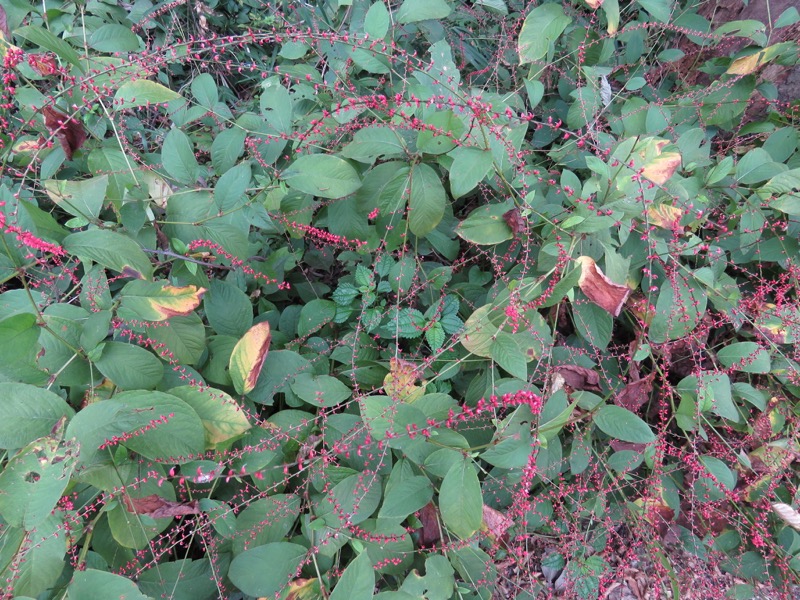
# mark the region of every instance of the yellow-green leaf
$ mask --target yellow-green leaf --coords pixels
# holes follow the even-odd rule
[[[265,359],[267,355],[271,339],[271,333],[269,323],[265,321],[252,326],[247,332],[237,343],[231,354],[229,365],[229,371],[234,387],[239,394],[246,394],[252,391],[255,387]]]
[[[179,287],[168,285],[164,282],[150,282],[142,280],[135,280],[130,282],[124,287],[120,296],[121,303],[119,313],[122,318],[130,318],[149,321],[163,321],[172,317],[188,315],[198,307],[206,290],[192,285]]]

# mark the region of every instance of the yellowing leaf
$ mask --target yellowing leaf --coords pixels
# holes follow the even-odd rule
[[[763,49],[757,53],[735,59],[726,71],[727,74],[740,75],[747,75],[752,73],[760,67],[770,61],[776,56],[785,48],[785,44],[777,44]]]
[[[270,323],[263,321],[252,326],[237,343],[232,351],[229,363],[229,373],[237,393],[245,395],[254,389],[268,352],[271,339]]]
[[[667,204],[650,205],[647,210],[647,217],[649,222],[654,225],[665,229],[674,230],[678,227],[683,213],[681,209]]]
[[[397,398],[407,402],[413,402],[423,394],[425,388],[415,385],[418,378],[416,364],[400,359],[391,358],[390,361],[390,372],[386,376],[384,380],[384,389],[387,395],[393,398]]]
[[[206,290],[193,285],[178,287],[164,284],[164,282],[151,282],[142,280],[130,281],[124,288],[120,296],[120,304],[119,315],[124,319],[130,319],[150,321],[163,321],[176,316],[187,316],[198,307]]]
[[[643,168],[642,174],[651,181],[659,185],[663,185],[675,172],[681,166],[681,155],[677,152],[662,152],[663,147],[669,144],[665,139],[655,142],[652,148],[655,150],[655,156],[650,157]]]
[[[603,0],[585,0],[586,4],[593,10],[598,8],[603,4]]]

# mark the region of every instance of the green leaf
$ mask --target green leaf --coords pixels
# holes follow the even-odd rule
[[[236,161],[244,152],[244,148],[246,137],[246,133],[244,129],[237,126],[233,126],[221,132],[214,138],[211,148],[211,161],[215,172],[219,175],[223,174],[233,167]]]
[[[137,584],[141,590],[152,598],[170,598],[170,600],[196,600],[202,598],[210,598],[217,594],[217,586],[214,580],[213,568],[208,559],[201,559],[193,560],[183,559],[170,562],[162,562],[142,571],[137,578]],[[220,521],[214,520],[215,525]]]
[[[67,599],[72,600],[105,600],[112,598],[123,600],[150,600],[147,596],[143,595],[135,584],[128,578],[103,571],[92,569],[87,569],[83,571],[76,571],[72,581],[67,589]]]
[[[513,238],[513,232],[503,218],[504,214],[515,207],[512,201],[508,201],[501,204],[496,204],[480,207],[472,211],[468,217],[456,227],[456,234],[464,240],[480,245],[495,245]]]
[[[253,308],[250,300],[246,294],[237,287],[217,279],[213,279],[203,301],[204,310],[210,326],[219,334],[240,337],[253,325]]]
[[[593,420],[597,427],[612,438],[633,443],[652,443],[656,438],[649,426],[639,417],[627,409],[613,405],[605,405],[595,414]]]
[[[361,181],[358,174],[352,166],[339,157],[327,154],[302,155],[281,173],[281,178],[292,188],[305,193],[324,198],[335,199],[344,197],[353,193],[361,187]]]
[[[443,19],[450,15],[452,10],[449,4],[444,0],[404,0],[397,13],[397,19],[399,23],[404,24],[433,19]]]
[[[425,337],[428,344],[434,352],[439,350],[444,344],[446,337],[445,331],[441,322],[437,321],[429,325],[425,332]]]
[[[206,108],[211,108],[219,101],[219,96],[217,87],[213,77],[208,73],[202,73],[193,78],[191,85],[192,94],[201,105]]]
[[[180,183],[188,185],[196,181],[200,172],[199,165],[195,157],[192,143],[186,134],[179,129],[171,129],[164,139],[161,155],[163,165],[168,174]]]
[[[50,391],[22,383],[0,383],[0,448],[5,449],[21,448],[33,441],[49,434],[58,421],[64,417],[71,418],[75,414],[73,409],[60,397]]]
[[[560,4],[543,4],[533,9],[526,17],[519,35],[518,48],[520,65],[539,60],[547,55],[551,44],[558,38],[572,21],[572,18],[565,15],[563,8]]]
[[[427,476],[412,476],[387,488],[384,500],[378,516],[384,518],[404,518],[427,505],[433,496],[433,486]]]
[[[688,284],[683,277],[676,277],[674,282],[667,280],[662,284],[656,304],[656,310],[649,329],[649,339],[655,343],[661,343],[683,337],[692,331],[699,323],[705,312],[707,304],[707,295],[693,279]]]
[[[214,197],[216,204],[220,211],[225,212],[231,211],[244,205],[245,194],[250,184],[251,176],[251,167],[249,162],[244,162],[225,172],[218,180],[214,190]]]
[[[272,597],[285,588],[294,579],[296,571],[302,563],[307,552],[306,548],[297,544],[285,542],[275,542],[260,546],[244,552],[233,559],[228,572],[228,578],[243,592],[251,596],[266,597]]]
[[[43,437],[32,442],[9,460],[0,474],[0,514],[7,524],[13,527],[23,527],[27,530],[33,529],[49,517],[70,481],[79,452],[79,445],[74,440],[62,441],[54,437]]]
[[[267,121],[278,133],[289,134],[292,130],[292,122],[293,104],[289,92],[281,82],[278,76],[269,78],[261,83],[263,91],[260,100],[260,105],[261,111]]]
[[[383,39],[388,32],[390,24],[390,14],[385,4],[381,1],[376,1],[370,7],[366,14],[364,21],[364,32],[368,34],[371,39]]]
[[[457,146],[456,141],[460,139],[465,130],[464,122],[451,110],[437,111],[425,119],[425,123],[437,129],[435,131],[425,128],[417,134],[417,149],[428,154],[439,155],[449,152]]]
[[[15,35],[54,53],[60,58],[76,67],[81,73],[85,73],[85,69],[81,62],[77,53],[72,46],[62,39],[57,37],[47,29],[39,25],[29,25],[22,27],[16,28],[13,33]]]
[[[663,23],[669,23],[674,9],[674,0],[637,0],[638,4],[644,8],[647,12],[657,20]]]
[[[156,344],[163,344],[159,351],[168,351],[167,356],[181,364],[192,365],[199,361],[206,350],[206,341],[205,328],[199,316],[195,312],[187,315],[171,317],[163,326],[146,328],[146,326],[131,326],[132,330],[138,333],[147,335]]]
[[[18,559],[24,557],[22,561],[12,563],[6,571],[0,571],[0,576],[8,577],[8,581],[13,581],[13,589],[17,599],[23,600],[23,596],[32,598],[39,596],[54,587],[66,565],[67,537],[62,533],[70,527],[69,515],[57,510],[27,534],[28,540],[35,541],[17,555]],[[22,545],[22,539],[17,543],[14,534],[23,530],[8,527],[4,531],[4,542],[19,549]]]
[[[275,494],[268,497],[259,499],[252,502],[236,516],[236,534],[232,541],[234,554],[239,555],[248,548],[282,541],[294,526],[301,512],[301,501],[299,497],[293,494]],[[270,515],[269,522],[265,524],[265,515]]]
[[[330,300],[315,299],[304,305],[300,313],[300,319],[297,325],[297,333],[300,338],[304,338],[317,331],[325,325],[333,320],[336,314],[336,304]]]
[[[499,332],[490,347],[491,354],[491,358],[510,374],[520,380],[526,381],[528,377],[527,372],[527,358],[525,354],[525,350],[521,347],[514,336],[507,333]]]
[[[316,515],[325,519],[326,525],[336,528],[345,525],[356,525],[365,521],[373,514],[380,504],[383,495],[380,478],[364,473],[358,473],[347,477],[335,485],[326,498],[321,500],[315,508]]]
[[[222,391],[206,387],[200,388],[187,385],[171,389],[167,393],[181,399],[193,409],[201,419],[205,432],[206,448],[212,449],[217,445],[228,441],[241,435],[251,427],[245,412],[239,404],[230,396]]]
[[[91,260],[124,276],[145,279],[152,277],[153,268],[148,257],[137,243],[130,238],[121,234],[106,230],[96,229],[69,234],[63,241],[63,247],[69,253],[77,256],[83,260]]]
[[[140,41],[138,37],[130,28],[117,24],[110,23],[101,26],[93,32],[89,39],[89,46],[94,49],[101,52],[129,52],[138,50],[140,46]]]
[[[163,377],[163,363],[154,355],[143,348],[126,343],[118,342],[107,342],[102,345],[102,354],[94,363],[98,370],[116,385],[123,389],[152,389],[156,387]]]
[[[303,373],[295,378],[291,385],[292,391],[305,402],[316,407],[331,407],[339,404],[351,397],[352,391],[344,384],[334,377],[326,375],[313,376],[308,373]]]
[[[372,165],[380,158],[401,157],[405,155],[406,151],[405,143],[399,133],[389,126],[378,126],[365,127],[356,132],[352,141],[342,149],[341,155],[347,158]]]
[[[167,103],[177,99],[182,99],[181,95],[158,83],[144,79],[139,79],[132,81],[128,81],[121,86],[115,94],[113,106],[114,110],[123,110],[138,107]]]
[[[375,572],[367,552],[362,552],[359,556],[348,565],[329,597],[329,600],[369,600],[373,597],[373,593],[375,586]]]
[[[413,168],[410,175],[410,187],[408,219],[410,231],[419,237],[423,237],[435,229],[443,218],[446,202],[446,194],[440,178],[434,170],[426,164],[420,163]]]
[[[766,350],[754,342],[738,342],[726,346],[720,349],[717,353],[717,357],[722,364],[726,367],[738,371],[750,373],[768,373],[771,368],[771,362],[769,354]]]
[[[491,170],[493,163],[493,157],[491,151],[472,147],[461,146],[447,154],[454,159],[449,171],[449,176],[451,193],[454,199],[460,198],[475,189]]]
[[[74,216],[83,218],[89,221],[96,221],[105,201],[109,181],[108,174],[79,181],[55,180],[48,180],[44,181],[45,190],[52,200],[64,210]]]
[[[445,476],[440,487],[439,506],[443,521],[448,530],[460,538],[465,539],[469,538],[482,526],[483,502],[480,484],[476,471],[471,460],[464,459],[453,465]]]

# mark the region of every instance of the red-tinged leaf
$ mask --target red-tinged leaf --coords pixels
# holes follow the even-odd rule
[[[422,548],[429,548],[434,546],[441,540],[441,531],[438,516],[438,512],[434,503],[430,502],[419,511],[419,519],[421,523],[421,527],[419,531],[419,543]]]
[[[234,387],[239,394],[247,394],[254,389],[268,352],[271,339],[270,323],[263,321],[250,328],[235,346],[231,354],[229,365],[229,371]]]
[[[170,501],[155,494],[139,498],[132,498],[125,494],[122,498],[123,502],[128,512],[145,515],[155,519],[176,517],[200,513],[199,502],[196,500],[186,503]]]
[[[556,371],[564,378],[564,384],[575,390],[596,391],[600,391],[599,380],[599,375],[593,370],[575,365],[561,365],[556,367]]]
[[[75,119],[64,114],[50,106],[44,106],[43,111],[45,119],[45,125],[49,132],[58,139],[63,149],[68,160],[71,160],[74,152],[80,148],[87,139],[87,135],[81,123]]]
[[[525,227],[525,222],[518,207],[516,207],[502,214],[504,220],[511,230],[515,237],[516,236],[523,232]]]
[[[4,8],[0,4],[0,33],[1,37],[10,43],[11,39],[11,33],[8,26],[7,20],[7,16]]]
[[[631,451],[635,452],[642,453],[647,449],[647,445],[643,443],[635,443],[612,439],[609,443],[611,447],[615,452],[626,451]]]
[[[33,69],[43,76],[53,75],[57,70],[57,64],[55,58],[52,54],[29,54],[27,60],[32,69]]]
[[[483,523],[485,528],[492,537],[496,540],[502,539],[506,532],[513,524],[513,520],[508,517],[499,511],[488,506],[483,505]]]
[[[579,287],[590,300],[611,314],[615,317],[619,316],[622,308],[631,291],[629,287],[615,283],[607,277],[590,257],[582,256],[577,259],[581,267],[581,274],[579,282]]]
[[[650,394],[652,390],[655,371],[645,377],[628,383],[616,397],[615,402],[616,404],[634,412],[636,411],[649,400]]]

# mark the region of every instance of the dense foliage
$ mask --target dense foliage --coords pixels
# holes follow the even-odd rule
[[[565,597],[674,597],[791,597],[800,576],[799,369],[800,104],[782,85],[798,63],[798,9],[719,23],[713,2],[694,0],[401,0],[329,0],[268,4],[258,0],[29,2],[6,0],[0,6],[4,88],[0,116],[0,449],[0,565],[5,598],[265,598],[427,600]]]

